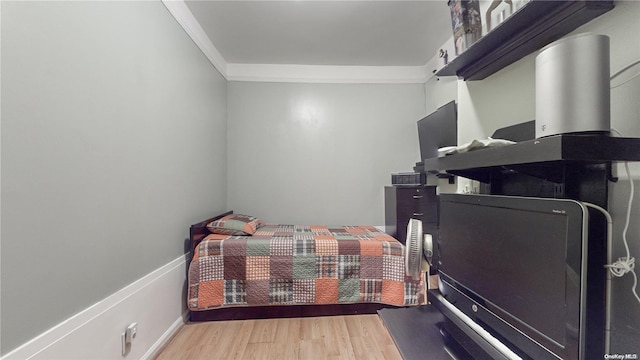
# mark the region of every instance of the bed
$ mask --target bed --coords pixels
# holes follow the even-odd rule
[[[266,224],[255,217],[234,213],[230,211],[195,224],[190,227],[191,254],[188,268],[187,301],[191,321],[218,320],[228,319],[327,315],[334,314],[370,313],[384,307],[396,307],[420,305],[425,301],[424,280],[414,280],[404,272],[404,246],[394,238],[372,226],[350,226],[330,227],[322,225],[294,225]]]

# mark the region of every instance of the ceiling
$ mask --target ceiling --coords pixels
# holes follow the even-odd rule
[[[207,47],[220,64],[216,66],[226,77],[261,76],[267,71],[294,76],[300,71],[303,78],[319,74],[330,77],[327,69],[339,70],[333,77],[348,76],[349,68],[361,76],[401,77],[413,77],[409,74],[426,73],[426,65],[436,55],[437,51],[452,35],[449,9],[446,0],[400,1],[339,1],[333,0],[259,1],[163,0],[166,6],[192,37],[201,48]],[[176,16],[176,2],[183,2],[183,15]],[[190,17],[191,24],[184,24],[184,17]],[[193,32],[199,32],[195,38]]]

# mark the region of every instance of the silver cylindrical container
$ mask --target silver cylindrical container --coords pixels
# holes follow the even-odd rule
[[[610,72],[609,37],[604,35],[580,34],[553,42],[541,50],[535,59],[536,83],[536,137],[541,137],[565,133],[588,132],[610,132]]]

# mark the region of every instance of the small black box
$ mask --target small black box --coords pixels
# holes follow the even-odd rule
[[[409,172],[405,173],[395,173],[391,175],[391,182],[393,186],[411,186],[422,185],[426,184],[426,173],[418,173]]]

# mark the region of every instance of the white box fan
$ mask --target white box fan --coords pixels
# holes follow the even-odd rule
[[[433,254],[433,246],[431,234],[423,234],[423,230],[422,221],[415,219],[410,219],[407,228],[405,247],[405,268],[406,274],[410,275],[415,280],[420,280],[422,272],[428,272]]]

